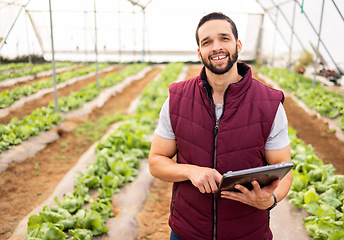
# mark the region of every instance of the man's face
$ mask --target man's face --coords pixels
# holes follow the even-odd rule
[[[199,28],[198,33],[200,41],[199,46],[198,52],[198,56],[205,66],[207,68],[212,72],[219,75],[223,74],[229,71],[237,60],[238,54],[242,48],[241,42],[238,40],[236,40],[232,32],[231,25],[225,20],[212,20],[205,23]]]

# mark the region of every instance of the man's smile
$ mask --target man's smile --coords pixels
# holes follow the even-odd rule
[[[227,58],[228,54],[220,53],[222,54],[214,54],[210,56],[210,60],[214,61],[215,62],[223,62],[223,60]]]

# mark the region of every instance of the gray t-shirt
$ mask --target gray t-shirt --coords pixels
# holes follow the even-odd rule
[[[265,147],[266,150],[279,150],[284,148],[288,146],[290,142],[288,135],[288,123],[286,113],[281,102],[276,113],[274,121],[268,138]],[[175,137],[171,124],[169,110],[169,96],[163,105],[160,113],[160,117],[158,125],[155,131],[155,134],[166,139],[175,139]],[[218,119],[221,115],[223,110],[223,104],[215,104],[216,116]]]

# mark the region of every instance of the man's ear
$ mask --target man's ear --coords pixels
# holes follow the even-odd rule
[[[199,60],[202,61],[201,53],[199,47],[197,50],[197,55]]]
[[[240,53],[242,49],[242,42],[239,40],[238,39],[236,43],[237,45],[238,53]]]

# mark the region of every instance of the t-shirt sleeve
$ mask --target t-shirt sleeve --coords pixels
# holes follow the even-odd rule
[[[160,112],[160,116],[157,128],[155,130],[155,134],[166,139],[170,139],[174,140],[175,138],[175,136],[171,125],[169,109],[169,96],[164,103]]]
[[[288,122],[286,114],[283,106],[280,102],[280,104],[276,113],[275,117],[269,136],[265,145],[265,149],[268,150],[278,150],[282,149],[286,147],[290,144],[290,140],[288,134]]]

